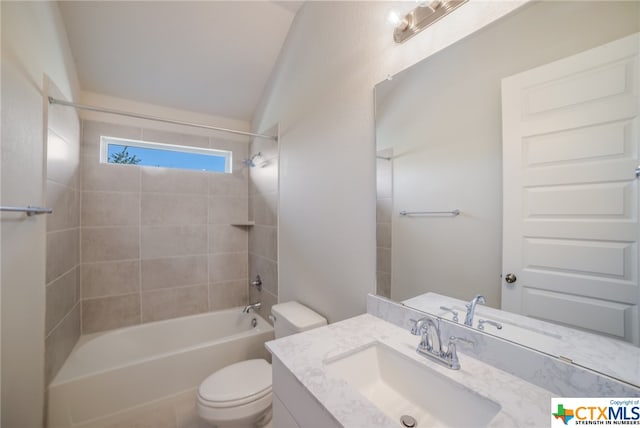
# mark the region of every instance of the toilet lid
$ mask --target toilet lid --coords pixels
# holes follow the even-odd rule
[[[245,403],[258,399],[271,391],[272,381],[272,373],[271,364],[263,359],[252,359],[233,364],[217,371],[205,379],[203,383],[200,385],[199,392],[200,397],[213,405],[217,404],[230,404],[233,402]]]

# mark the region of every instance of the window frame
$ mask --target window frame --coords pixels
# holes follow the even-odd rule
[[[232,174],[232,151],[228,150],[203,148],[190,146],[161,143],[108,136],[100,136],[100,163],[113,165],[117,164],[109,162],[108,148],[110,144],[131,147],[186,153],[222,157],[225,161],[224,171],[212,171],[196,169],[178,168],[166,166],[159,166],[162,168],[176,169],[186,171],[191,171],[210,172]],[[134,166],[157,168],[159,167],[148,165],[136,165]]]

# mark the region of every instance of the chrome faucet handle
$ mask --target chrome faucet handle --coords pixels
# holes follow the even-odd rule
[[[459,370],[461,366],[460,367],[459,359],[457,353],[456,342],[464,342],[469,344],[473,344],[474,342],[470,340],[461,337],[451,336],[449,339],[445,356],[448,362],[450,368],[454,370]]]
[[[475,344],[475,341],[461,337],[454,336],[450,336],[449,339],[449,343],[462,342],[467,344],[471,344],[471,345]]]
[[[421,340],[418,346],[418,349],[427,350],[431,351],[431,346],[428,335],[428,330],[426,325],[428,318],[424,317],[418,320],[410,319],[413,323],[411,330],[411,334],[421,336]]]
[[[442,306],[440,306],[440,309],[444,311],[450,312],[453,316],[452,319],[454,322],[458,322],[459,320],[458,316],[458,312],[448,307]]]
[[[476,327],[480,330],[484,330],[485,329],[484,324],[488,324],[493,326],[499,330],[503,328],[502,324],[501,323],[489,320],[479,319],[478,322],[478,327]]]
[[[423,334],[422,331],[425,328],[424,325],[426,321],[426,318],[422,318],[418,320],[411,318],[410,320],[413,324],[411,328],[411,334],[415,335],[419,335]]]

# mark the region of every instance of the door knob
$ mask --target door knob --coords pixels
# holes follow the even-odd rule
[[[509,284],[515,283],[517,281],[517,277],[513,274],[512,273],[508,273],[505,277],[505,281]]]

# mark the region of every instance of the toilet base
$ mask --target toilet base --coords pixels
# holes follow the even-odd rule
[[[212,427],[221,428],[269,428],[271,424],[272,416],[271,394],[269,394],[253,403],[231,408],[216,408],[208,407],[198,400],[197,407],[197,412],[200,418],[208,422]]]

